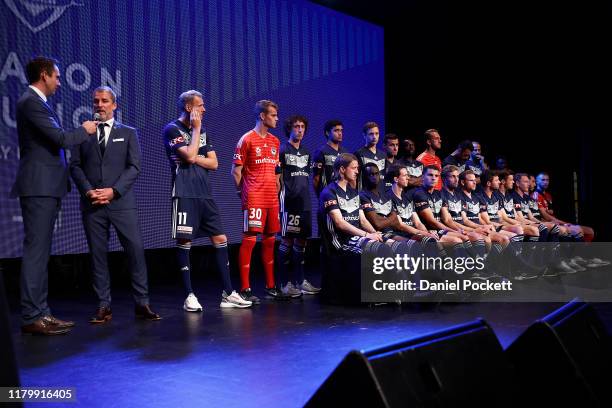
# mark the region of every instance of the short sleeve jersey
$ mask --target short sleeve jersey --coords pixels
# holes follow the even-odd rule
[[[462,223],[463,221],[462,214],[462,202],[460,196],[455,192],[448,191],[445,187],[441,191],[442,203],[442,207],[447,209],[450,215],[455,222]]]
[[[170,166],[172,175],[172,197],[191,198],[212,198],[209,177],[209,170],[198,165],[185,162],[178,153],[178,149],[190,145],[192,138],[192,130],[187,127],[180,121],[176,120],[166,125],[164,129],[164,143]],[[198,151],[199,156],[206,156],[208,152],[214,151],[203,125],[200,132],[200,143]]]
[[[534,194],[537,200],[539,208],[542,209],[546,210],[549,214],[554,214],[553,205],[552,195],[550,193],[537,190]]]
[[[313,162],[314,174],[320,174],[320,185],[318,193],[319,194],[325,186],[331,184],[334,180],[333,175],[334,173],[333,166],[336,159],[341,153],[349,153],[341,144],[338,150],[334,149],[326,143],[315,151]]]
[[[360,203],[364,213],[372,212],[373,211],[377,214],[384,217],[389,217],[393,211],[393,202],[391,197],[387,193],[373,192],[364,190],[359,193],[360,197]],[[392,228],[387,228],[380,232],[388,232],[392,231]]]
[[[457,156],[450,155],[445,158],[443,162],[443,166],[449,165],[453,165],[459,168],[458,169],[459,173],[463,172],[467,167],[466,168],[467,162],[470,160],[463,161],[456,157]]]
[[[309,178],[312,168],[311,157],[307,147],[300,145],[298,150],[290,142],[286,142],[281,146],[280,153],[280,167],[283,181],[280,196],[281,211],[290,212],[297,212],[310,211],[310,193]]]
[[[438,221],[440,221],[442,204],[443,204],[443,200],[440,191],[434,189],[430,194],[424,187],[420,187],[420,188],[413,190],[413,199],[415,211],[419,213],[428,208],[430,208],[433,214],[434,218]]]
[[[513,201],[514,205],[515,212],[520,211],[524,217],[528,217],[530,211],[529,202],[529,196],[526,194],[521,195],[515,190],[513,190],[506,195],[511,196]]]
[[[532,214],[535,218],[539,220],[541,219],[541,215],[536,195],[537,193],[533,192],[530,196],[529,194],[529,207]]]
[[[503,208],[503,197],[499,192],[493,191],[490,198],[484,190],[480,196],[484,205],[486,206],[486,211],[490,221],[495,222],[499,222],[500,220],[499,216],[498,211]]]
[[[462,191],[457,194],[461,199],[463,211],[465,212],[467,218],[471,221],[475,223],[480,223],[480,219],[479,214],[482,212],[486,212],[486,206],[475,192],[471,192],[469,196],[464,192]]]
[[[365,165],[368,163],[372,163],[376,164],[380,172],[381,177],[385,176],[384,175],[386,162],[386,153],[381,150],[377,148],[375,154],[368,148],[364,146],[356,151],[354,154],[358,158],[359,166],[359,185],[362,185],[363,178],[365,174],[363,170]]]
[[[497,191],[493,194],[497,194],[501,197],[500,199],[503,204],[503,207],[508,217],[514,219],[516,216],[515,212],[514,199],[513,194],[512,196],[513,191],[508,191],[507,190],[505,194],[503,194],[499,191]]]
[[[251,130],[242,136],[238,142],[234,153],[233,164],[239,166],[243,166],[242,175],[242,184],[241,193],[243,210],[250,208],[272,208],[279,205],[276,181],[277,168],[279,164],[279,151],[280,141],[269,132],[263,137],[254,130]]]
[[[319,200],[319,215],[323,217],[327,227],[324,231],[328,235],[335,248],[340,249],[344,244],[348,243],[352,235],[343,232],[336,228],[329,214],[333,209],[339,209],[344,220],[355,227],[360,228],[360,218],[359,211],[361,208],[359,195],[358,191],[347,185],[346,190],[342,189],[336,182],[333,182],[325,187],[321,193]]]
[[[410,191],[404,191],[400,197],[396,196],[391,189],[386,192],[391,197],[393,204],[393,208],[402,222],[407,225],[414,226],[414,222],[412,216],[414,212],[414,206],[412,197],[414,189]]]

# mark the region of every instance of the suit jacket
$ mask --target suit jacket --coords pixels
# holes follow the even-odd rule
[[[79,144],[91,138],[82,126],[68,133],[62,128],[59,118],[49,105],[42,100],[32,89],[28,88],[17,101],[16,117],[20,151],[20,160],[15,183],[11,190],[11,197],[44,196],[62,198],[70,189],[70,184],[65,156],[64,148],[70,146]]]
[[[140,171],[141,164],[140,151],[136,129],[124,125],[115,120],[107,141],[104,155],[101,154],[97,138],[93,137],[86,142],[73,148],[70,164],[71,175],[81,195],[82,210],[88,211],[94,209],[86,195],[87,191],[99,188],[115,188],[121,197],[115,197],[107,207],[112,210],[119,210],[136,208],[136,200],[132,187]]]

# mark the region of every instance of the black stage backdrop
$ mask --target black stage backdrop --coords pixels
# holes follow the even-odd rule
[[[422,149],[422,134],[425,129],[435,127],[440,129],[443,140],[443,157],[453,151],[459,141],[466,139],[480,139],[486,159],[491,165],[496,155],[505,154],[513,171],[538,172],[544,170],[551,173],[551,191],[555,198],[555,208],[560,217],[595,227],[598,240],[609,241],[612,237],[612,194],[607,192],[610,154],[605,146],[610,138],[611,88],[610,84],[609,41],[612,37],[610,4],[605,2],[469,1],[410,0],[401,2],[373,2],[362,0],[322,0],[317,2],[383,25],[385,30],[386,130],[417,139],[418,149]],[[577,173],[578,213],[575,213],[573,172]]]

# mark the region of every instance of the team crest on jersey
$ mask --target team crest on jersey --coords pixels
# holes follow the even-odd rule
[[[255,151],[256,155],[257,156],[261,156],[262,152],[261,147],[256,147]]]
[[[498,210],[499,212],[499,207],[497,202],[493,204],[487,204],[487,213],[493,215],[497,215]]]
[[[410,219],[413,212],[413,207],[412,203],[409,203],[406,205],[397,206],[397,211],[400,218],[404,220],[408,220]]]
[[[479,203],[477,203],[467,202],[467,211],[473,214],[478,214],[480,210],[480,207]]]
[[[354,198],[350,199],[345,199],[341,197],[338,197],[338,205],[340,208],[348,213],[352,213],[358,210],[360,206],[360,203],[359,196],[355,196]]]
[[[392,201],[390,200],[385,203],[375,202],[377,201],[372,201],[372,205],[376,212],[377,213],[386,216],[391,212],[392,208]]]
[[[415,167],[409,166],[406,167],[408,175],[409,175],[413,177],[420,177],[422,174],[422,166]]]
[[[434,213],[437,214],[441,211],[442,205],[442,200],[436,200],[435,202],[431,200],[429,200],[429,205]]]
[[[285,156],[286,164],[289,165],[297,166],[299,168],[303,168],[307,166],[308,165],[308,161],[309,155],[299,156],[291,154],[286,154]]]
[[[337,155],[324,155],[325,163],[325,165],[329,166],[333,166],[335,161],[337,157]]]
[[[462,209],[461,201],[454,201],[456,202],[449,201],[448,204],[449,211],[453,212],[454,213],[459,213],[463,210]]]

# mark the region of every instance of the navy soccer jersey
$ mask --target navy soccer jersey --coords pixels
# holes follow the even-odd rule
[[[490,198],[484,190],[480,196],[484,205],[486,209],[487,214],[491,222],[500,222],[500,218],[498,212],[499,210],[503,209],[503,197],[498,191],[493,191]]]
[[[444,187],[441,191],[442,201],[442,207],[447,209],[450,215],[455,222],[461,223],[463,222],[462,211],[463,210],[461,198],[458,193],[458,190],[451,192]]]
[[[415,226],[413,218],[414,209],[414,205],[412,195],[413,190],[409,191],[404,191],[401,197],[396,196],[392,190],[388,190],[387,194],[391,197],[393,204],[393,208],[402,222],[407,225],[411,226]]]
[[[191,164],[183,161],[177,151],[181,147],[189,145],[192,139],[191,130],[178,120],[168,123],[164,129],[164,143],[170,164],[172,175],[172,197],[189,198],[212,198],[211,189],[209,179],[209,170],[202,167],[196,164]],[[214,151],[203,125],[200,132],[200,143],[198,155],[205,157],[210,152]]]
[[[443,166],[449,165],[453,165],[459,168],[459,173],[463,172],[466,168],[466,164],[469,160],[463,161],[461,160],[455,156],[451,155],[450,155],[445,158],[443,162]]]
[[[515,211],[514,200],[512,194],[513,191],[508,191],[507,190],[505,194],[503,194],[499,191],[497,191],[493,194],[498,194],[501,198],[502,204],[503,202],[503,208],[508,216],[509,217],[513,219],[516,217]]]
[[[424,165],[420,161],[411,159],[403,159],[402,161],[406,168],[409,176],[417,178],[422,176],[423,172]]]
[[[433,214],[434,218],[440,222],[441,210],[443,204],[443,200],[440,191],[435,189],[430,193],[423,187],[413,190],[413,199],[415,211],[419,213],[428,208],[430,208]]]
[[[334,173],[333,166],[335,161],[339,154],[348,152],[345,148],[340,145],[338,150],[334,149],[326,143],[316,150],[313,159],[313,165],[316,174],[320,174],[320,186],[317,193],[320,194],[324,187],[330,184],[334,181]]]
[[[376,164],[380,172],[382,178],[384,176],[386,160],[386,153],[376,147],[376,153],[374,153],[368,148],[364,146],[356,151],[354,154],[358,158],[359,166],[359,187],[361,188],[363,182],[364,172],[364,166],[368,163],[372,163]]]
[[[328,236],[336,249],[342,249],[343,245],[348,244],[352,236],[343,232],[336,228],[329,214],[333,209],[339,209],[344,220],[355,227],[360,228],[360,216],[359,212],[361,208],[359,195],[358,191],[347,185],[346,190],[342,189],[336,182],[333,182],[325,187],[321,193],[320,197],[319,214],[323,219],[327,228],[324,231]]]
[[[281,146],[279,158],[280,164],[280,170],[282,174],[282,188],[280,194],[280,200],[281,212],[288,212],[297,213],[311,210],[310,205],[310,192],[309,179],[312,165],[310,153],[305,146],[300,145],[299,149],[296,149],[291,143],[287,142]]]
[[[526,194],[521,195],[515,190],[511,190],[513,191],[507,193],[507,196],[511,197],[513,201],[515,211],[520,211],[522,215],[526,218],[528,217],[530,211],[529,204],[529,196]]]
[[[484,169],[482,162],[475,162],[474,160],[470,159],[465,164],[465,170],[472,170],[477,177],[480,177]]]
[[[393,162],[388,161],[386,158],[385,163],[385,168],[381,173],[381,179],[383,180],[384,184],[384,190],[391,188],[393,181],[394,180],[387,180],[386,175],[387,170],[393,165],[398,165],[403,166],[403,162],[399,159],[396,158]]]
[[[456,193],[461,198],[462,208],[465,213],[467,218],[471,221],[475,223],[480,224],[480,219],[479,214],[482,212],[486,212],[486,206],[481,199],[475,192],[471,192],[469,195],[463,191]]]
[[[379,191],[373,192],[364,190],[359,193],[360,197],[360,203],[364,213],[367,213],[373,211],[377,214],[384,217],[389,217],[393,211],[393,202],[391,197],[386,193],[380,193]],[[385,233],[393,231],[393,228],[387,228],[381,232]]]
[[[538,204],[537,200],[534,196],[533,194],[532,194],[528,196],[529,202],[529,207],[532,214],[536,219],[541,220],[541,215]]]

